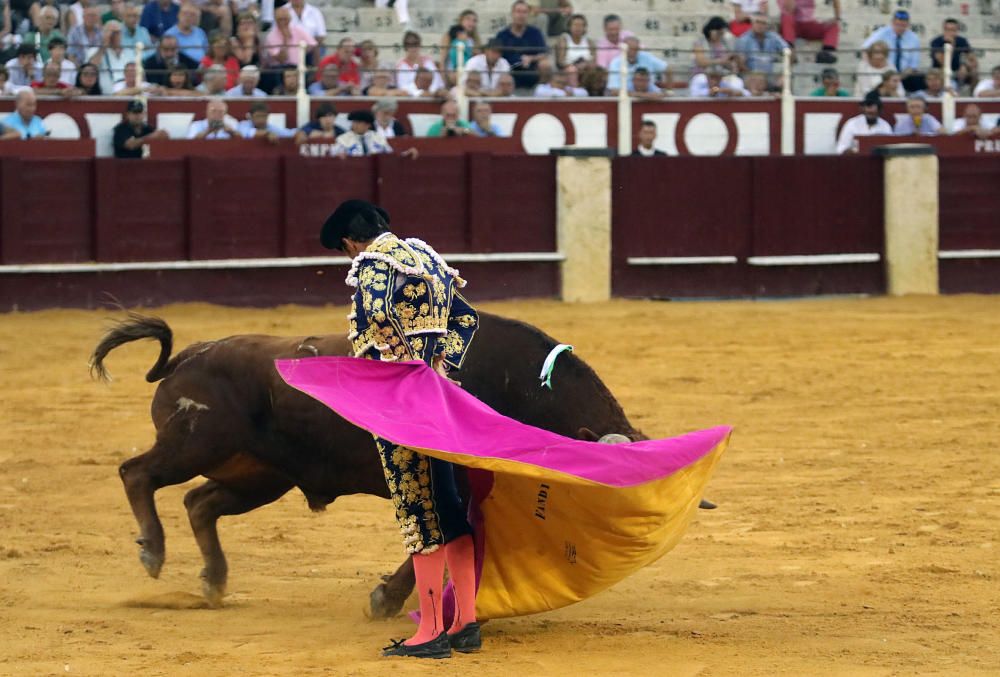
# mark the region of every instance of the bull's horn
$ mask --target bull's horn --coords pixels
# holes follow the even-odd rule
[[[604,444],[615,444],[630,443],[631,439],[624,435],[611,433],[613,434],[607,434],[599,438],[598,442]]]

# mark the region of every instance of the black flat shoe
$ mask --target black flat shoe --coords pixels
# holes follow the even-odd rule
[[[415,645],[406,645],[403,640],[393,640],[391,645],[383,649],[382,656],[386,657],[397,656],[440,659],[451,657],[452,651],[447,632],[442,632],[439,636],[427,642]]]
[[[480,625],[477,621],[468,624],[458,632],[448,636],[451,648],[456,651],[463,653],[469,653],[481,650],[482,644]]]

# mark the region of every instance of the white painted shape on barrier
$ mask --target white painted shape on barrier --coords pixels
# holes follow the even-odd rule
[[[803,154],[810,155],[836,154],[836,147],[838,127],[843,116],[839,113],[806,113],[804,117],[803,130]]]
[[[286,115],[283,113],[270,113],[267,120],[268,124],[282,129],[286,129]]]
[[[114,156],[113,139],[113,128],[122,121],[124,117],[120,114],[96,113],[86,113],[84,117],[89,128],[90,135],[95,141],[95,153],[97,157],[110,157]]]
[[[736,156],[755,156],[770,155],[770,115],[764,112],[756,113],[745,112],[741,113],[737,112],[732,114],[737,131],[737,144],[734,151]]]
[[[1000,113],[982,113],[980,123],[983,128],[988,129],[993,129],[1000,125]]]
[[[161,113],[156,116],[155,127],[166,131],[170,139],[186,139],[189,125],[194,119],[194,113]]]
[[[506,137],[510,137],[513,136],[514,128],[517,122],[518,114],[516,113],[495,113],[491,115],[491,122],[499,127],[501,134]]]
[[[566,143],[566,132],[562,122],[556,116],[546,113],[540,113],[532,116],[525,124],[522,130],[522,146],[527,154],[548,154],[551,148],[565,147]]]
[[[412,113],[408,115],[413,135],[419,137],[425,137],[432,125],[442,119],[441,114],[420,114]]]
[[[677,113],[657,113],[655,114],[644,114],[642,117],[643,121],[647,120],[655,123],[657,127],[657,136],[654,142],[654,148],[662,151],[671,156],[678,156],[679,152],[676,145],[676,129],[681,115]]]
[[[335,126],[345,130],[351,130],[351,123],[349,119],[347,113],[341,112],[336,115],[334,121]]]
[[[710,113],[700,113],[690,119],[684,130],[684,140],[690,154],[697,156],[717,156],[723,153],[729,141],[729,133],[723,120],[717,115]]]
[[[49,138],[56,139],[80,139],[82,135],[80,130],[75,120],[70,116],[64,113],[52,113],[45,117],[43,121],[45,128],[51,132]]]
[[[575,132],[575,147],[586,148],[604,148],[608,147],[607,132],[607,115],[602,113],[570,113],[569,116]]]

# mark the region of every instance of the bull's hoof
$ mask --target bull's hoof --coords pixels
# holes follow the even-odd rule
[[[226,589],[226,576],[211,575],[207,569],[203,569],[200,574],[203,594],[211,608],[222,608]]]
[[[370,593],[370,618],[377,620],[386,620],[395,617],[401,610],[405,600],[398,601],[390,599],[386,593],[387,587],[385,584],[380,584]]]
[[[148,575],[154,579],[158,578],[162,569],[164,562],[164,556],[155,554],[145,548],[141,548],[139,555],[139,559],[146,570]]]

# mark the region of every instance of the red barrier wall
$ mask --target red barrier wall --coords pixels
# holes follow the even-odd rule
[[[977,157],[943,157],[939,159],[940,231],[940,250],[976,250],[985,249],[1000,250],[1000,212],[997,205],[997,188],[1000,184],[1000,156],[981,156]],[[941,290],[948,293],[970,292],[995,293],[1000,285],[1000,258],[985,258],[940,260]]]

